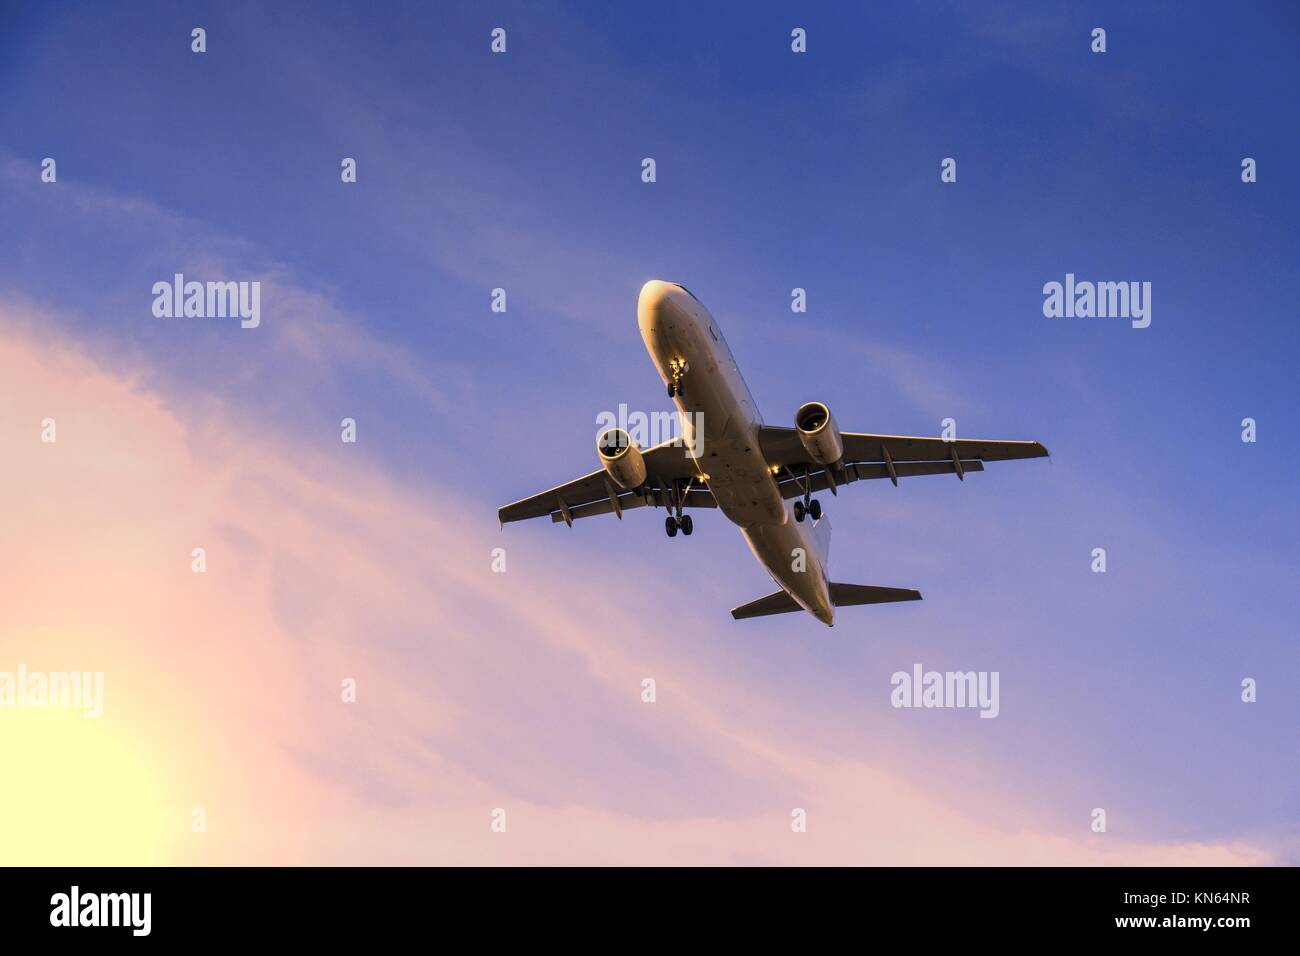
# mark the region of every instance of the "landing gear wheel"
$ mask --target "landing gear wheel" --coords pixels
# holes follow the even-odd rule
[[[819,500],[813,499],[808,508],[808,512],[814,521],[820,520],[822,514],[822,510]]]
[[[677,393],[677,387],[675,383],[670,382],[667,386],[667,393],[670,398],[674,397]]]
[[[691,535],[693,530],[693,521],[691,515],[685,515],[681,518],[677,520],[683,534],[687,536]]]
[[[678,522],[676,518],[670,516],[665,519],[665,529],[667,534],[670,538],[675,537],[678,531]]]
[[[803,522],[805,515],[805,507],[802,501],[795,501],[793,509],[796,522]]]

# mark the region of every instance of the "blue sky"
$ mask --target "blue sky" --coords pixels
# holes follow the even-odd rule
[[[1042,819],[1062,827],[1098,803],[1124,806],[1117,830],[1161,840],[1252,838],[1295,854],[1297,697],[1295,292],[1300,194],[1289,164],[1300,146],[1291,103],[1300,79],[1300,13],[1290,4],[923,5],[889,9],[743,4],[564,5],[496,4],[35,6],[0,16],[0,295],[34,305],[109,366],[128,367],[190,417],[230,407],[324,455],[338,455],[337,420],[358,419],[362,453],[394,478],[444,497],[486,548],[504,542],[526,568],[599,559],[649,585],[626,596],[630,615],[656,615],[667,580],[689,579],[696,557],[718,571],[676,592],[686,617],[668,642],[792,707],[817,698],[796,734],[891,723],[889,747],[865,732],[852,746],[881,758],[904,749],[919,776],[962,753],[991,789],[1033,787]],[[836,579],[921,589],[922,606],[846,611],[830,633],[810,619],[732,623],[725,611],[770,589],[735,531],[710,514],[690,541],[669,541],[645,512],[618,524],[495,527],[495,507],[592,469],[597,412],[667,407],[635,327],[636,290],[654,276],[685,283],[717,317],[768,421],[787,425],[801,401],[824,400],[846,430],[935,435],[949,416],[962,436],[1043,440],[1053,461],[997,465],[961,484],[940,478],[856,485],[832,503]],[[1003,717],[930,729],[887,708],[887,674],[913,663],[1003,672]],[[264,330],[160,323],[149,314],[151,284],[183,269],[194,278],[264,278]],[[1082,279],[1150,281],[1153,324],[1139,331],[1118,319],[1045,319],[1041,286],[1070,272]],[[310,363],[284,345],[296,329],[322,349]],[[57,192],[36,178],[43,156],[58,158]],[[488,31],[508,29],[508,54],[489,55]],[[1244,676],[1260,680],[1259,704],[1238,702]],[[208,53],[189,52],[189,29],[207,27]],[[791,27],[808,29],[808,54],[789,52]],[[358,159],[358,183],[339,183],[341,157]],[[509,313],[489,312],[489,289],[507,289]],[[1093,547],[1108,549],[1108,574],[1088,572]],[[808,314],[789,312],[794,286],[808,289]],[[1089,30],[1107,29],[1108,52],[1090,53]],[[957,159],[957,183],[939,183],[939,162]],[[1244,156],[1258,160],[1259,182],[1239,181]],[[1245,416],[1259,421],[1257,444],[1239,440]],[[644,156],[656,158],[658,182],[639,181]]]

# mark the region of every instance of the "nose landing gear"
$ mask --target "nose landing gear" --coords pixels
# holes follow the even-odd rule
[[[674,359],[669,362],[669,381],[667,387],[667,393],[669,397],[680,396],[684,395],[683,378],[690,368],[684,360]]]

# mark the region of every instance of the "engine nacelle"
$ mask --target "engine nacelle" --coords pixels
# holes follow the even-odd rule
[[[825,404],[817,402],[810,402],[801,406],[796,413],[795,424],[799,437],[811,460],[820,465],[827,466],[836,464],[842,459],[844,451],[842,437],[833,416]]]
[[[621,489],[631,490],[639,487],[645,482],[647,475],[646,464],[639,448],[626,431],[619,428],[609,428],[599,436],[597,442],[598,456],[605,471]]]

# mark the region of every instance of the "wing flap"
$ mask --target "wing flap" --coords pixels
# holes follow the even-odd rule
[[[835,476],[834,483],[836,487],[859,480],[886,478],[890,477],[886,465],[879,463],[855,463],[846,466]],[[899,477],[904,477],[955,473],[952,460],[938,462],[894,462],[895,474]],[[778,480],[778,486],[784,499],[803,497],[802,479],[798,480],[792,477],[784,477]],[[814,494],[832,487],[830,477],[823,468],[810,476],[811,490]],[[961,462],[965,473],[984,471],[983,463],[977,458]]]
[[[573,520],[604,514],[608,514],[614,511],[613,502],[607,497],[603,500],[569,508],[570,516]],[[687,510],[703,508],[717,508],[716,501],[708,490],[703,488],[692,488],[687,494],[683,506]],[[653,493],[644,495],[633,492],[626,492],[618,496],[619,506],[623,511],[648,506],[658,506]],[[552,522],[561,522],[565,520],[563,513],[558,510],[551,513]]]
[[[991,461],[1015,460],[1049,456],[1048,450],[1041,443],[1034,441],[963,439],[948,440],[930,437],[881,435],[845,432],[842,436],[845,448],[845,459],[851,461],[884,462],[886,449],[894,462],[940,461],[951,460],[954,446],[959,458]]]

